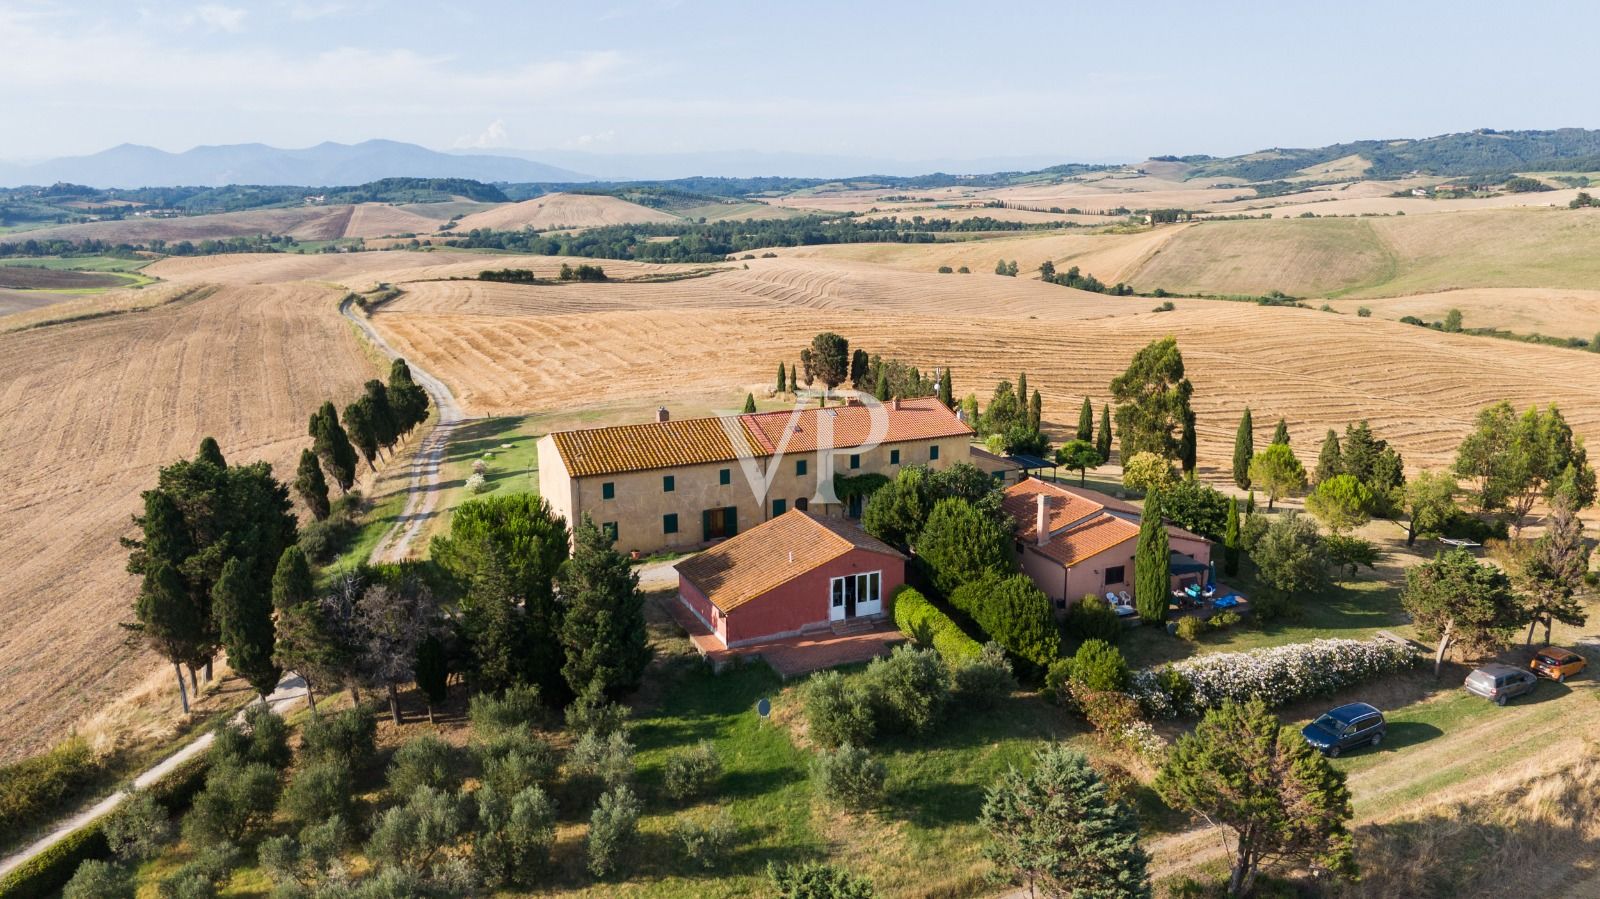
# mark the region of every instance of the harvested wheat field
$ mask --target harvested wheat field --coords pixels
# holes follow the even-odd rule
[[[477,228],[512,230],[528,227],[538,230],[585,228],[624,224],[680,221],[679,217],[611,196],[556,193],[521,202],[509,204],[463,217],[455,229],[465,231]]]
[[[911,244],[840,244],[776,249],[780,256],[797,259],[828,259],[849,260],[909,271],[934,272],[941,266],[968,267],[973,275],[992,276],[997,260],[1018,261],[1022,279],[1034,279],[1041,263],[1049,259],[1062,272],[1073,265],[1109,284],[1127,279],[1170,240],[1189,226],[1177,225],[1123,232],[1105,231],[1030,232],[981,240],[958,240]]]
[[[1200,222],[1173,238],[1131,277],[1137,289],[1227,295],[1256,295],[1278,289],[1295,296],[1394,296],[1470,287],[1537,287],[1587,289],[1600,282],[1600,210],[1536,209],[1475,210],[1453,214],[1344,219],[1304,219]]]
[[[9,424],[0,435],[0,455],[9,474],[0,489],[0,571],[6,571],[4,598],[7,626],[0,634],[0,760],[13,758],[54,741],[77,720],[150,673],[155,656],[126,645],[118,622],[127,620],[136,585],[124,570],[125,551],[118,545],[139,505],[139,492],[153,483],[157,467],[192,453],[202,436],[214,435],[231,461],[269,460],[282,477],[292,476],[308,415],[323,398],[351,394],[376,368],[336,309],[337,291],[307,284],[225,287],[152,308],[100,319],[0,334],[0,413]]]
[[[136,218],[52,227],[28,232],[28,237],[42,239],[103,240],[132,242],[197,240],[256,236],[266,234],[287,234],[297,239],[328,240],[342,237],[351,213],[351,206],[330,206],[256,210],[170,218]]]
[[[1413,316],[1430,322],[1443,320],[1451,308],[1463,312],[1463,323],[1465,328],[1493,328],[1520,334],[1539,334],[1556,337],[1591,339],[1600,331],[1600,290],[1524,288],[1467,288],[1442,292],[1373,299],[1340,299],[1329,304],[1339,311],[1354,314],[1362,307],[1368,308],[1374,316],[1396,320],[1406,316]]]
[[[1073,421],[1085,393],[1102,402],[1109,382],[1139,346],[1169,333],[1178,335],[1195,389],[1203,467],[1229,458],[1237,416],[1247,402],[1262,422],[1286,416],[1299,446],[1308,447],[1326,430],[1363,417],[1404,452],[1412,467],[1445,465],[1478,408],[1503,398],[1520,405],[1557,401],[1581,434],[1600,440],[1600,410],[1587,385],[1600,374],[1600,357],[1567,350],[1435,332],[1384,320],[1222,301],[1178,300],[1175,312],[1151,313],[1148,299],[1087,294],[1033,281],[1001,277],[884,273],[867,264],[784,259],[699,279],[660,284],[576,285],[556,289],[505,285],[417,285],[374,317],[375,323],[403,352],[451,384],[469,414],[500,414],[764,384],[778,361],[791,361],[817,330],[836,329],[857,345],[929,366],[953,365],[959,391],[986,395],[996,381],[1025,369],[1043,395],[1046,420],[1062,426]]]

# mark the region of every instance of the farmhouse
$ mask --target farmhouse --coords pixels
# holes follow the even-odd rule
[[[1134,583],[1134,564],[1141,514],[1137,507],[1098,492],[1067,487],[1030,478],[1006,489],[1002,507],[1018,522],[1015,548],[1021,568],[1054,603],[1058,611],[1064,611],[1070,602],[1087,595],[1130,592]],[[1209,574],[1211,547],[1205,538],[1168,524],[1172,586],[1176,589],[1203,582]]]
[[[729,649],[882,618],[888,614],[888,598],[904,581],[905,555],[869,535],[847,519],[821,516],[796,508],[678,564],[680,602]]]
[[[897,400],[874,409],[857,403],[827,408],[673,420],[663,408],[650,423],[557,432],[542,437],[538,443],[540,492],[570,524],[586,514],[614,535],[619,550],[645,552],[691,549],[734,536],[744,529],[798,508],[826,515],[860,516],[862,494],[851,490],[865,474],[892,477],[903,467],[918,465],[939,468],[967,459],[972,430],[934,397]]]

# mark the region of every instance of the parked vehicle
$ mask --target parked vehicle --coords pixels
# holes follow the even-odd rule
[[[1358,702],[1334,708],[1303,728],[1302,734],[1309,744],[1330,757],[1337,757],[1345,750],[1365,745],[1378,746],[1386,734],[1387,726],[1382,712],[1370,704]]]
[[[1502,707],[1512,698],[1532,692],[1537,684],[1537,678],[1534,672],[1502,664],[1489,664],[1474,670],[1465,680],[1465,687],[1469,692],[1491,700]]]
[[[1586,659],[1572,651],[1557,647],[1548,647],[1537,652],[1530,661],[1529,668],[1536,674],[1560,682],[1578,674],[1586,668]]]

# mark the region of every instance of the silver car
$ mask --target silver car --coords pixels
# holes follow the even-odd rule
[[[1537,677],[1531,671],[1502,664],[1489,664],[1474,670],[1465,680],[1465,687],[1470,692],[1488,699],[1503,707],[1512,698],[1532,692],[1537,683]]]

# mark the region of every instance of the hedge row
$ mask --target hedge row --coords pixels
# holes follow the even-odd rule
[[[57,895],[75,873],[82,862],[91,859],[110,859],[111,853],[102,829],[103,817],[74,832],[13,871],[0,881],[0,899],[44,899]],[[151,794],[175,816],[186,809],[203,785],[208,766],[205,753],[200,753],[148,788]]]
[[[103,779],[104,772],[85,741],[76,737],[65,741],[46,752],[0,768],[0,849],[8,850],[41,820],[52,817],[72,804],[98,780]]]
[[[902,585],[892,594],[893,614],[898,628],[910,639],[920,645],[934,647],[949,665],[954,666],[962,662],[978,659],[982,651],[981,645],[967,634],[944,612],[935,606],[917,590],[908,585]]]
[[[1159,718],[1199,715],[1229,699],[1244,701],[1258,698],[1271,707],[1318,696],[1328,695],[1375,677],[1400,672],[1416,664],[1418,657],[1413,647],[1382,638],[1368,640],[1324,639],[1242,652],[1208,654],[1161,667],[1135,672],[1128,689],[1148,716]]]

